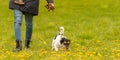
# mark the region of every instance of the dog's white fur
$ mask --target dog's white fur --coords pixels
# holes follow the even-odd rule
[[[62,46],[60,42],[60,40],[64,37],[66,36],[63,36],[64,32],[64,27],[60,27],[59,30],[59,34],[53,39],[52,46],[52,50],[58,51]]]

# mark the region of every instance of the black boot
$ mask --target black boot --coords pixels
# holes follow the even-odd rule
[[[27,40],[25,42],[25,48],[28,49],[30,48],[30,42],[31,41]]]
[[[20,41],[16,40],[16,47],[14,51],[14,52],[18,52],[22,50],[22,41]]]

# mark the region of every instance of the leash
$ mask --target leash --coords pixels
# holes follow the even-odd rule
[[[56,17],[54,19],[56,20],[57,19],[54,11],[55,8],[54,7],[53,8],[51,4],[48,4],[44,6],[48,9],[48,12],[52,11],[53,15],[52,13],[53,17]],[[59,25],[58,27],[57,21],[54,21],[57,28],[59,31]]]
[[[55,24],[55,25],[59,32],[59,27],[60,27],[57,22],[57,14],[56,16],[55,11],[52,11],[52,14],[55,21],[54,20]]]

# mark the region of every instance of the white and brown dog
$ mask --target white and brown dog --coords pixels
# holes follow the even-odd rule
[[[59,30],[59,34],[56,36],[55,37],[53,40],[52,45],[52,50],[58,51],[58,50],[62,49],[69,50],[70,40],[68,39],[64,36],[63,37],[64,31],[64,27],[60,27]]]

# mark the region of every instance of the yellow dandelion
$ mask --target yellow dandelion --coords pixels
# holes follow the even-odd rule
[[[66,60],[68,59],[64,57],[62,60]]]
[[[112,53],[116,52],[114,51],[116,50],[112,49]]]
[[[51,60],[55,60],[55,58],[51,57],[53,58],[48,59]]]
[[[4,47],[0,46],[0,50],[1,49]]]
[[[21,53],[17,56],[20,58],[24,58],[24,55],[25,54]]]
[[[0,59],[4,58],[4,55],[0,55]]]
[[[110,56],[111,58],[115,58],[115,56]]]
[[[116,54],[118,56],[116,57],[120,57],[120,53]]]
[[[42,54],[46,54],[47,52],[48,51],[43,51]]]
[[[57,57],[61,57],[61,55],[60,54],[56,54]]]
[[[69,55],[71,53],[69,52],[64,52],[65,55]]]
[[[90,57],[94,57],[94,54],[90,54]]]
[[[54,51],[52,51],[51,54],[56,54],[56,52]]]
[[[26,60],[24,58],[20,58],[20,60]]]
[[[76,44],[76,46],[80,46],[80,44]]]
[[[118,50],[116,51],[120,53],[120,50]]]
[[[76,53],[72,53],[73,56],[76,56]]]
[[[97,43],[101,43],[101,41],[100,40],[96,40]]]
[[[42,56],[44,54],[39,53],[39,56]]]
[[[78,53],[81,55],[83,55],[83,53],[81,52]]]
[[[106,57],[108,57],[108,55],[103,55]]]
[[[99,58],[100,57],[103,57],[101,53],[98,53]]]
[[[45,51],[45,49],[41,49],[41,51]]]
[[[82,60],[86,60],[86,58],[82,56],[81,59]]]
[[[104,50],[108,50],[108,48],[104,48]]]
[[[93,52],[94,56],[96,53],[97,52]]]
[[[43,43],[46,45],[47,43],[44,41]]]

